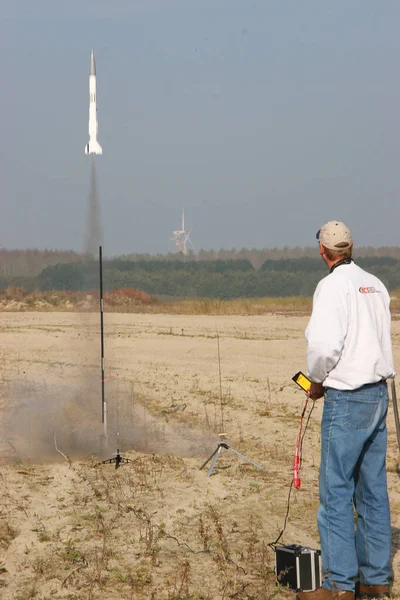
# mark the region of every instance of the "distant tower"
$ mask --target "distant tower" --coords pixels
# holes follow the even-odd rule
[[[174,230],[172,239],[170,240],[175,241],[179,253],[186,255],[188,254],[188,244],[195,250],[195,248],[190,240],[190,236],[191,230],[188,232],[185,231],[184,220],[184,209],[182,209],[182,225],[180,230]]]

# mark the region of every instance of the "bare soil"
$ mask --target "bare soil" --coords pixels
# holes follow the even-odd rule
[[[166,600],[201,599],[262,599],[293,596],[275,582],[273,545],[284,526],[296,438],[305,396],[290,379],[305,363],[305,328],[308,316],[195,316],[105,313],[105,389],[107,429],[102,423],[99,315],[50,312],[0,312],[0,596],[3,600],[54,599],[95,600],[140,599]],[[316,403],[306,430],[303,447],[302,487],[292,491],[289,518],[279,544],[295,543],[319,548],[316,520],[318,501],[319,430],[323,402]],[[400,481],[395,469],[398,451],[392,406],[389,415],[388,474],[392,514],[394,593],[400,594]],[[222,448],[210,478],[200,467],[223,440],[230,448]],[[400,359],[400,321],[392,323],[396,365]],[[119,466],[100,462],[115,456],[117,448],[129,462]],[[250,460],[241,459],[232,449],[237,450]]]

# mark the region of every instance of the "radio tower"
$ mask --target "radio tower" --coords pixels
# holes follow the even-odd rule
[[[182,209],[182,225],[180,230],[174,230],[172,239],[170,240],[175,241],[176,245],[177,245],[178,253],[183,253],[181,254],[187,255],[189,251],[187,246],[191,246],[193,250],[196,250],[190,239],[191,230],[188,232],[186,232],[184,222],[184,209]]]

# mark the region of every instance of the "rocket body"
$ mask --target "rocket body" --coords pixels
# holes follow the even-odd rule
[[[89,141],[85,148],[85,154],[102,154],[102,149],[97,140],[98,129],[97,114],[97,105],[96,82],[96,69],[93,50],[92,49],[90,58],[89,81],[89,124],[88,128],[89,134]]]

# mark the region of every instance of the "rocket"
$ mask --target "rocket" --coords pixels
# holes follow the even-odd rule
[[[98,129],[97,116],[96,80],[96,68],[93,50],[92,49],[90,58],[89,81],[89,123],[88,127],[89,135],[89,141],[85,148],[85,154],[102,154],[102,149],[97,140]]]

